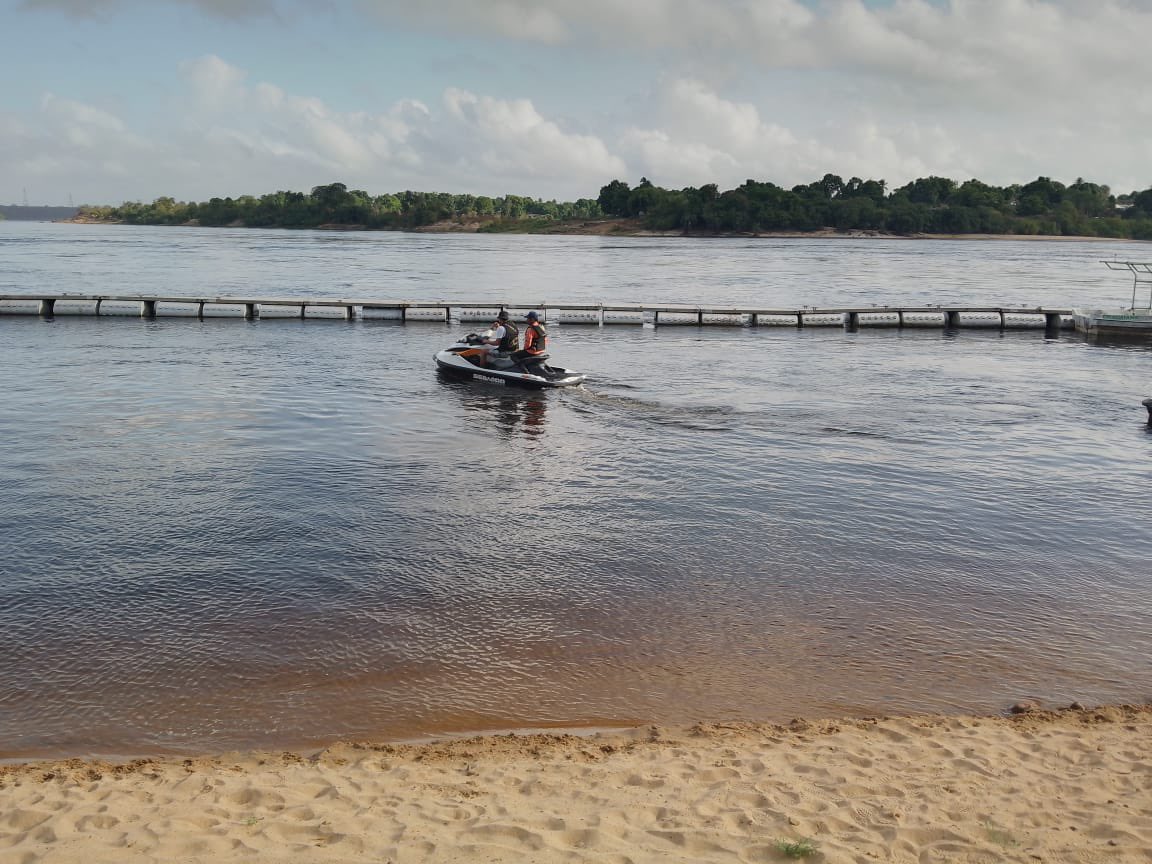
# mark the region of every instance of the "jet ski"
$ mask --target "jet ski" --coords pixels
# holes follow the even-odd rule
[[[434,358],[438,368],[443,372],[454,376],[472,378],[505,385],[531,389],[542,389],[568,387],[581,384],[585,379],[585,375],[574,370],[551,366],[547,362],[549,355],[545,353],[518,361],[502,353],[489,352],[484,349],[484,334],[469,333],[453,345],[436,353]]]

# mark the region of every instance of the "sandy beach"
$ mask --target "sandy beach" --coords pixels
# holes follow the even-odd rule
[[[725,724],[578,735],[497,735],[410,745],[346,743],[312,754],[237,754],[198,759],[136,760],[122,764],[77,760],[0,766],[0,858],[7,864],[161,861],[330,862],[645,862],[666,861],[1148,862],[1152,854],[1152,706],[1075,707],[1059,711],[1034,710],[1012,716],[875,718],[829,721],[796,720],[786,725]]]

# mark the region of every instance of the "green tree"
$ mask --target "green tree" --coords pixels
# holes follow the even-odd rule
[[[1037,216],[1046,214],[1055,209],[1063,200],[1065,185],[1042,176],[1020,188],[1017,211],[1022,216]]]
[[[896,191],[894,194],[902,196],[912,203],[933,206],[947,204],[956,188],[956,182],[950,179],[933,175],[929,177],[915,180]]]
[[[614,180],[601,188],[597,201],[601,209],[607,214],[614,216],[623,216],[627,214],[631,189],[625,181]]]
[[[924,232],[926,219],[924,206],[912,204],[906,201],[900,201],[892,205],[888,212],[885,226],[888,231],[900,234],[914,234]]]
[[[1088,182],[1078,177],[1076,182],[1070,185],[1065,192],[1065,200],[1071,204],[1081,215],[1092,217],[1101,217],[1114,214],[1116,201],[1108,186]]]
[[[821,180],[814,184],[827,200],[831,200],[837,197],[842,193],[844,186],[842,179],[837,175],[829,174],[825,174]]]
[[[886,182],[882,180],[870,180],[864,181],[857,177],[852,177],[842,188],[839,197],[844,198],[868,198],[877,203],[882,203],[886,194]]]
[[[319,218],[324,222],[332,222],[337,221],[337,213],[352,200],[345,184],[337,182],[312,188],[310,196],[318,212]]]
[[[642,178],[636,188],[632,190],[628,197],[626,215],[634,217],[643,216],[658,204],[665,191],[656,187],[646,178]]]
[[[991,207],[1002,210],[1006,205],[1005,196],[1003,191],[975,179],[964,182],[948,199],[955,205],[969,207]]]
[[[1130,197],[1132,204],[1130,211],[1132,214],[1132,218],[1139,218],[1152,217],[1152,188],[1137,192],[1133,192]]]

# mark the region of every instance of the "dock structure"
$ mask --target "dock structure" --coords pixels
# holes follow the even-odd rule
[[[964,327],[1035,328],[1053,332],[1071,326],[1072,309],[1018,306],[873,306],[761,308],[648,303],[634,304],[543,302],[538,303],[445,300],[403,301],[301,297],[186,296],[103,294],[0,294],[0,315],[30,315],[48,318],[66,315],[217,318],[226,317],[247,319],[318,318],[357,320],[429,321],[446,323],[491,321],[502,307],[515,318],[534,308],[547,323],[604,325],[623,324],[722,326],[789,326],[794,327],[839,326],[852,330],[862,327],[941,327],[949,330]]]

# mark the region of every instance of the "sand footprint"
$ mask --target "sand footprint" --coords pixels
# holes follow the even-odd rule
[[[739,779],[741,776],[740,772],[730,767],[721,766],[719,767],[714,767],[698,771],[692,779],[697,782],[712,784],[722,782]]]
[[[7,813],[0,821],[0,827],[6,827],[20,833],[24,833],[42,824],[51,818],[53,814],[40,810],[16,809]]]
[[[82,832],[87,832],[93,830],[108,830],[117,827],[120,823],[120,819],[113,816],[102,814],[93,814],[82,818],[77,821],[75,825],[76,830]]]
[[[655,789],[664,788],[668,783],[664,777],[647,776],[635,773],[628,776],[625,780],[625,784],[629,786],[640,787],[651,789]]]
[[[677,847],[687,854],[697,858],[707,855],[717,855],[730,857],[733,853],[730,848],[683,831],[665,831],[651,830],[647,832],[652,836],[665,841]]]
[[[519,851],[525,850],[538,851],[546,846],[543,838],[539,833],[527,830],[519,826],[507,824],[490,824],[468,828],[461,832],[460,839],[465,842],[496,845]]]
[[[601,838],[600,831],[593,829],[571,829],[560,833],[559,837],[562,846],[572,849],[584,850],[597,848],[600,844]]]
[[[319,819],[315,811],[310,807],[306,805],[298,805],[284,809],[278,814],[278,818],[288,819],[297,822],[315,821]]]

